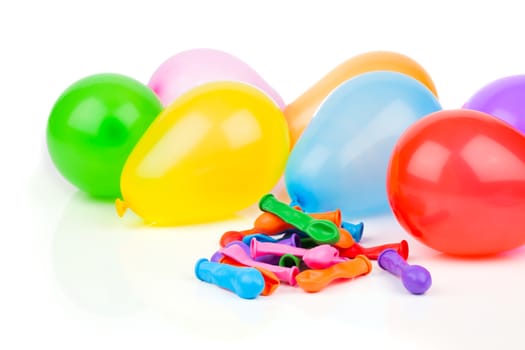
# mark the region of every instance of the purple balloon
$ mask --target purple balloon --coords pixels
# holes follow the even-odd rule
[[[393,249],[385,249],[379,256],[377,262],[380,267],[385,270],[396,276],[401,277],[402,282],[406,289],[413,294],[423,294],[432,286],[432,279],[429,271],[425,268],[421,266],[408,264],[403,257],[401,257],[397,251]]]
[[[525,134],[525,75],[516,75],[503,78],[492,82],[481,89],[470,98],[463,107],[465,109],[470,109],[484,112],[504,121]]]

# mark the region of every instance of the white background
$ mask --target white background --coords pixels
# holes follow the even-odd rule
[[[317,1],[314,6],[305,1],[109,1],[34,1],[3,1],[0,5],[0,45],[1,177],[2,221],[0,249],[0,349],[178,349],[203,347],[249,349],[253,348],[310,347],[417,349],[455,349],[505,347],[523,350],[525,249],[520,249],[489,260],[462,260],[446,257],[411,240],[391,217],[365,220],[365,246],[408,238],[412,250],[411,261],[426,266],[433,274],[434,284],[427,296],[410,296],[394,277],[376,268],[370,276],[330,287],[318,294],[307,294],[298,289],[282,287],[271,297],[248,301],[197,280],[193,275],[193,265],[198,258],[212,254],[223,230],[248,228],[256,211],[229,222],[175,229],[148,229],[129,224],[131,219],[118,220],[111,203],[91,203],[60,177],[49,161],[44,137],[48,114],[56,98],[69,84],[86,75],[102,72],[121,72],[145,82],[161,62],[179,51],[199,47],[211,47],[230,52],[253,66],[289,103],[336,65],[359,53],[377,49],[401,52],[420,62],[434,78],[444,108],[459,108],[474,91],[495,78],[525,72],[523,11],[521,1]]]

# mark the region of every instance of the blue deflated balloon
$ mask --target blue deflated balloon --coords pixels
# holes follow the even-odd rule
[[[285,179],[287,189],[292,201],[300,206],[305,212],[321,212],[340,209],[344,219],[348,220],[390,212],[386,190],[386,178],[388,162],[397,140],[410,125],[430,113],[441,110],[441,106],[431,91],[415,79],[397,72],[378,71],[363,74],[347,81],[334,89],[321,105],[307,128],[291,152],[286,168]]]

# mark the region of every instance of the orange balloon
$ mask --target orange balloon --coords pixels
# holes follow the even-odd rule
[[[369,72],[376,71],[392,71],[401,73],[409,76],[419,81],[423,84],[437,97],[437,92],[434,84],[431,78],[421,65],[412,59],[399,53],[383,51],[375,51],[358,55],[346,61],[335,68],[293,102],[285,107],[284,113],[288,122],[291,138],[291,144],[293,146],[309,123],[322,101],[329,95],[331,91],[344,82],[358,75]]]

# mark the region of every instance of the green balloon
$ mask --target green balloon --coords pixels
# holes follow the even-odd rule
[[[120,176],[126,159],[140,138],[162,109],[161,103],[153,91],[143,84],[131,78],[117,74],[98,74],[81,79],[69,87],[56,102],[49,117],[47,129],[47,143],[49,152],[55,165],[64,177],[79,189],[96,197],[109,198],[120,198]]]

